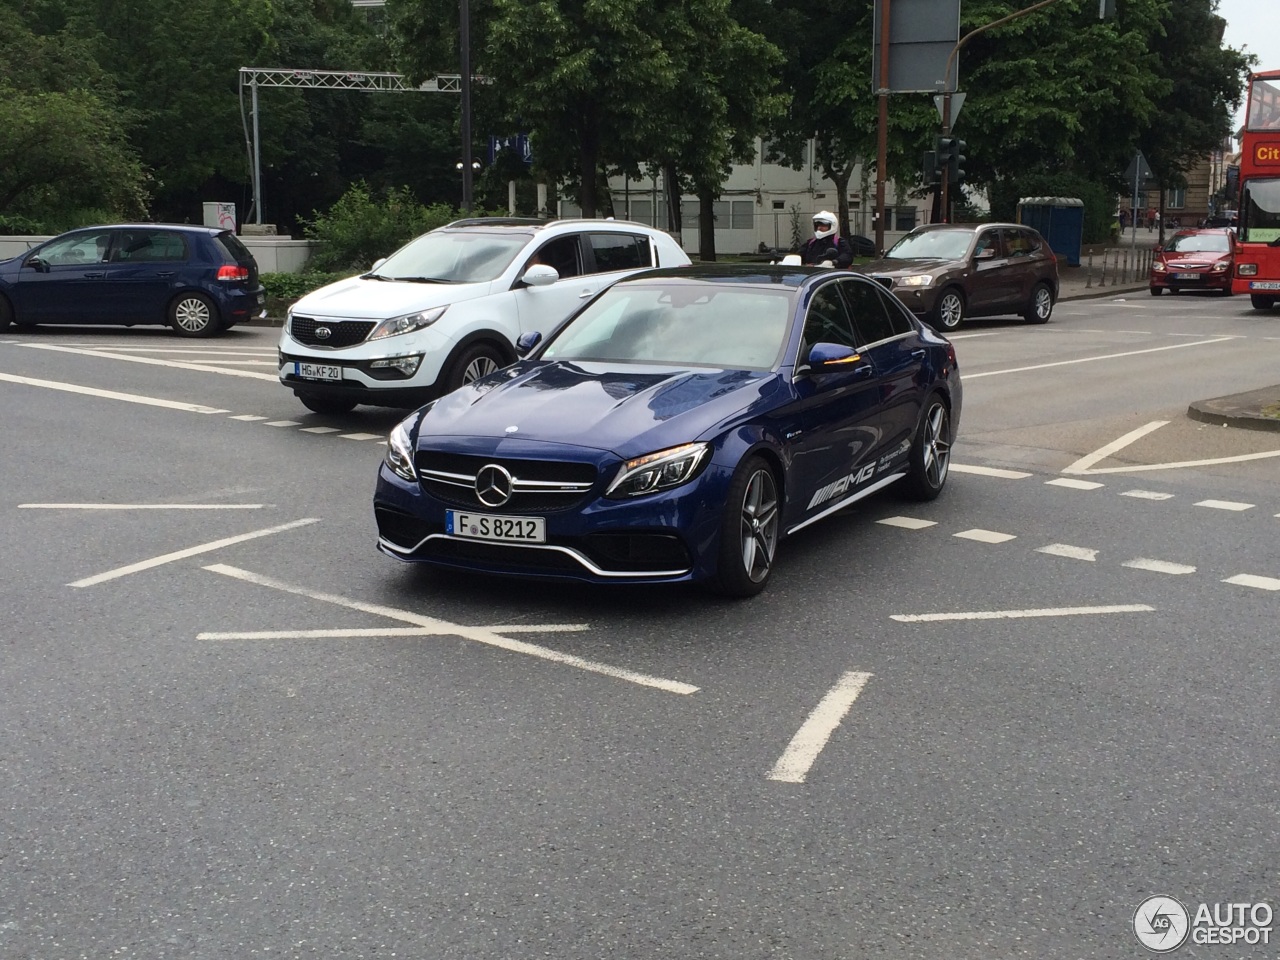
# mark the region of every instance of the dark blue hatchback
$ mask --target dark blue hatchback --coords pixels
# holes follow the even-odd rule
[[[764,589],[781,539],[893,483],[914,499],[934,499],[944,488],[961,407],[961,383],[952,344],[911,315],[885,287],[857,273],[802,267],[707,267],[649,271],[619,281],[596,297],[538,346],[536,334],[521,339],[528,357],[415,411],[392,431],[373,500],[381,552],[402,560],[494,573],[612,582],[700,581],[727,595],[748,596]]]
[[[167,324],[183,337],[211,336],[264,311],[265,296],[254,257],[231,230],[188,225],[127,224],[84,228],[55,237],[17,257],[0,262],[0,330],[14,323],[23,328],[39,324]]]

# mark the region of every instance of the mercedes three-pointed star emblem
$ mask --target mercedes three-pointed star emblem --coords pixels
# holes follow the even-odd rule
[[[513,478],[505,468],[496,464],[487,464],[477,474],[475,480],[476,496],[484,506],[495,507],[504,505],[511,498],[513,487]]]

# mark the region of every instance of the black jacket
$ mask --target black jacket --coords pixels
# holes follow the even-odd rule
[[[852,249],[848,241],[837,233],[823,238],[813,237],[801,249],[801,260],[803,264],[819,264],[829,259],[836,267],[848,267],[852,263],[853,255]]]

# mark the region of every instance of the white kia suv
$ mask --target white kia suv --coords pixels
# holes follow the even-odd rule
[[[359,404],[414,407],[517,360],[516,342],[521,334],[536,331],[548,334],[588,299],[618,278],[645,268],[689,265],[690,259],[669,234],[641,224],[614,220],[547,220],[504,218],[476,218],[457,221],[414,239],[364,274],[334,283],[306,295],[290,308],[279,343],[279,378],[311,411],[328,414],[345,413]]]

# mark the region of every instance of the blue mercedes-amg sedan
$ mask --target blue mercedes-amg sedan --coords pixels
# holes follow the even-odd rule
[[[916,318],[882,285],[860,274],[822,268],[778,266],[696,266],[642,272],[614,283],[548,336],[528,333],[520,342],[526,358],[418,409],[392,431],[373,500],[381,551],[397,559],[490,573],[619,583],[697,581],[730,596],[754,596],[769,580],[779,540],[893,483],[916,500],[934,499],[943,490],[961,409],[961,384],[953,345]]]

